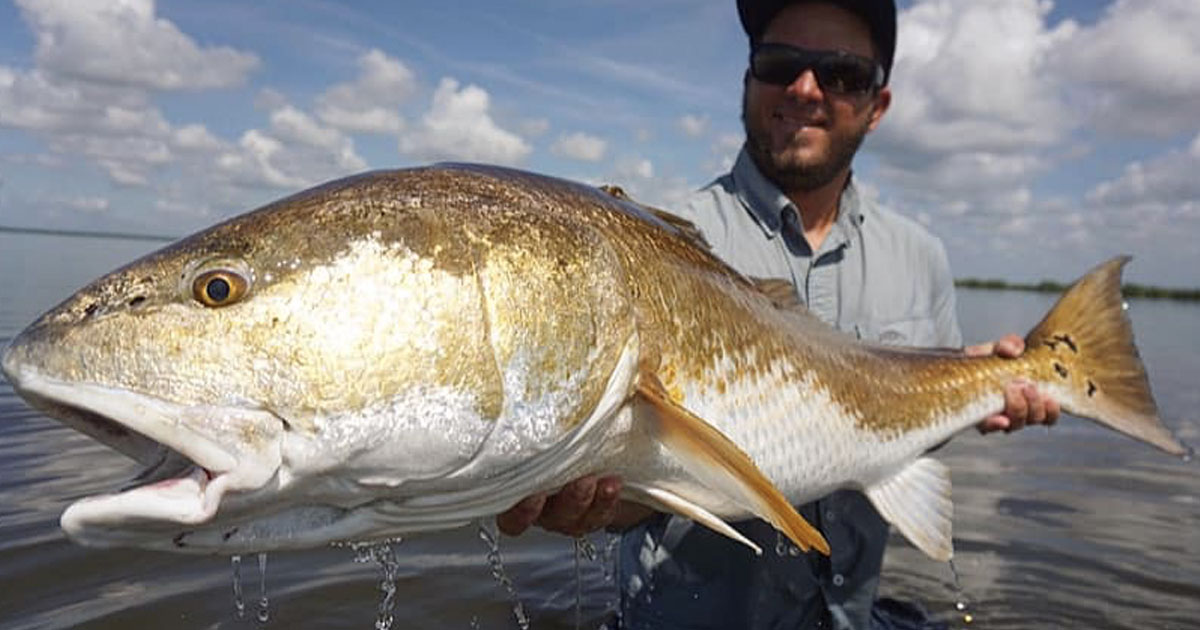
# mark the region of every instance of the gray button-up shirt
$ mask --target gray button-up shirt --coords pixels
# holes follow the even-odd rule
[[[956,318],[953,283],[943,245],[918,224],[861,197],[851,182],[842,193],[836,222],[816,252],[806,242],[794,204],[760,172],[743,148],[731,172],[697,192],[680,215],[699,226],[717,255],[747,276],[790,279],[811,312],[830,325],[863,339],[902,346],[957,347],[963,342]],[[658,515],[623,534],[619,563],[623,628],[867,628],[889,529],[861,492],[841,491],[799,508],[800,513],[823,532],[832,549],[832,557],[798,553],[766,523],[757,519],[734,525],[766,551],[758,558],[741,545],[683,518]]]

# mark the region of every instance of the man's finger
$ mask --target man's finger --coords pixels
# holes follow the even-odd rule
[[[1051,397],[1046,397],[1046,418],[1045,423],[1047,426],[1054,425],[1057,421],[1061,413],[1061,409],[1057,400]]]
[[[985,434],[1002,430],[1007,430],[1010,426],[1009,418],[1000,414],[995,414],[987,418],[977,425],[977,429],[981,434]]]
[[[1028,417],[1029,409],[1025,394],[1025,383],[1011,382],[1005,388],[1005,404],[1004,415],[1010,419],[1010,426],[1005,430],[1010,432],[1023,428]]]
[[[547,530],[572,535],[578,522],[584,515],[592,503],[595,495],[597,479],[593,476],[586,476],[572,482],[547,499],[545,507],[536,522]]]
[[[607,526],[614,520],[618,509],[621,480],[616,477],[601,478],[597,483],[593,500],[589,508],[579,519],[577,524],[581,534],[589,533]]]
[[[995,343],[991,342],[987,343],[984,343],[967,346],[963,349],[964,355],[971,357],[980,357],[993,355]]]
[[[1025,348],[1024,340],[1016,334],[1008,334],[998,340],[994,344],[993,351],[995,355],[1004,358],[1015,358],[1021,355]]]
[[[1023,391],[1028,410],[1028,414],[1026,420],[1026,424],[1043,424],[1046,420],[1046,406],[1045,399],[1039,394],[1037,388],[1031,384],[1024,386]]]
[[[519,536],[535,522],[541,513],[547,498],[545,494],[538,494],[527,497],[511,508],[496,516],[496,523],[499,530],[503,533],[510,536]]]

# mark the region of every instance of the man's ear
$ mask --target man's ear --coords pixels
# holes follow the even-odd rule
[[[886,86],[881,87],[874,99],[868,127],[868,131],[873,131],[879,124],[890,106],[891,96],[890,87]]]

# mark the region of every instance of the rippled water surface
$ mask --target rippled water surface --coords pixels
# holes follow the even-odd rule
[[[881,594],[922,602],[933,614],[960,627],[999,628],[1198,628],[1200,617],[1200,463],[1185,463],[1071,417],[1051,430],[1031,429],[1010,436],[965,434],[938,453],[954,472],[957,587],[949,567],[928,560],[896,536],[886,558]],[[244,556],[240,571],[246,617],[236,617],[230,560],[143,552],[85,549],[67,542],[56,525],[59,514],[71,500],[117,488],[136,471],[132,462],[26,408],[6,383],[0,383],[0,628],[294,628],[372,628],[380,599],[378,566],[356,562],[349,548],[270,554],[267,565],[268,622],[255,621],[259,588],[257,558]],[[439,535],[415,537],[397,545],[396,628],[518,628],[508,591],[492,575],[486,547],[474,527]],[[0,235],[0,345],[40,313],[95,276],[155,247],[145,242]],[[612,607],[614,592],[604,554],[577,563],[574,545],[565,538],[537,534],[500,542],[504,569],[533,628],[572,628],[578,614],[585,629],[599,627]],[[1129,308],[1162,412],[1183,439],[1200,444],[1200,306],[1190,303],[1134,301]],[[959,310],[967,339],[980,340],[1032,326],[1053,298],[1027,293],[962,291]],[[593,543],[602,553],[607,541],[596,536]],[[582,594],[582,609],[576,612],[577,590]]]

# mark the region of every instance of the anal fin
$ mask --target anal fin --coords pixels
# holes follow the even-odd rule
[[[804,551],[814,548],[828,556],[830,548],[823,535],[803,518],[741,448],[706,422],[672,401],[656,375],[644,368],[639,377],[638,395],[648,407],[655,424],[657,439],[668,448],[687,472],[712,491],[770,523]],[[714,520],[731,529],[718,518],[710,514],[711,518],[700,518],[695,520],[729,537],[728,531],[712,525]]]
[[[931,458],[924,457],[915,461],[893,476],[866,489],[865,493],[881,516],[900,531],[913,545],[935,560],[949,561],[953,554],[952,527],[953,510],[949,472],[945,465]]]

